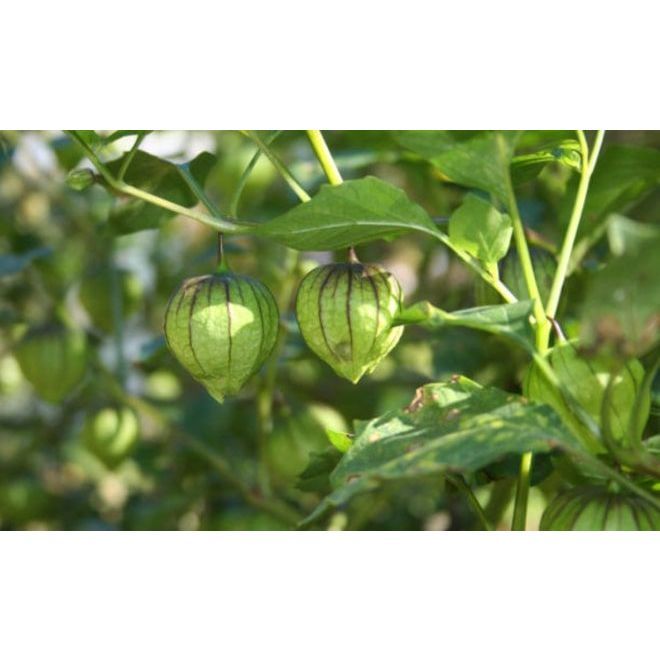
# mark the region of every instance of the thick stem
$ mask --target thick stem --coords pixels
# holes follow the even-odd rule
[[[530,451],[522,455],[520,464],[518,481],[515,498],[512,526],[512,531],[525,531],[526,527],[527,510],[531,475],[533,464],[533,455]]]
[[[343,180],[335,162],[320,130],[306,130],[310,142],[320,164],[329,182],[333,185],[337,185],[342,184]]]

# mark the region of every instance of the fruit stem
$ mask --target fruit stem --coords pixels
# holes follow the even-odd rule
[[[218,232],[217,237],[217,260],[216,273],[228,272],[230,269],[227,262],[224,250],[224,238],[222,232]]]

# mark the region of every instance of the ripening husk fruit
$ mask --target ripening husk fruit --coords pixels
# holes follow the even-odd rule
[[[113,279],[115,275],[110,268],[103,268],[85,277],[80,285],[79,295],[80,301],[95,327],[108,333],[113,331],[115,324],[115,316],[113,306]],[[121,298],[121,314],[124,319],[137,312],[142,294],[142,285],[136,276],[126,270],[118,270],[116,274]]]
[[[556,497],[545,510],[540,523],[540,529],[548,531],[599,531],[603,530],[618,531],[660,531],[660,511],[647,501],[635,495],[611,492],[605,487],[589,486],[574,488]]]
[[[301,282],[296,299],[296,315],[303,338],[314,353],[332,367],[337,374],[355,383],[364,375],[373,371],[378,364],[397,344],[403,332],[403,326],[392,327],[392,323],[401,310],[401,288],[393,275],[378,266],[352,261],[322,266],[311,271]]]
[[[124,406],[119,407],[104,407],[86,418],[83,429],[82,436],[85,447],[108,467],[115,467],[125,459],[133,449],[138,439],[139,433],[139,424],[137,416],[131,408]]]
[[[27,332],[16,348],[14,353],[23,374],[41,398],[53,404],[61,403],[82,381],[86,372],[88,356],[88,347],[86,337],[83,332],[56,325],[32,329]]]
[[[276,303],[268,288],[256,279],[226,271],[216,273],[186,280],[171,298],[166,311],[164,329],[166,340],[172,353],[193,377],[203,384],[213,398],[221,403],[226,395],[236,394],[253,374],[258,370],[274,348],[278,336],[279,316]]]
[[[612,369],[608,361],[600,357],[591,358],[581,357],[572,343],[563,343],[554,347],[548,356],[549,361],[559,379],[581,407],[591,416],[596,424],[600,425],[601,409],[603,399]],[[612,388],[610,418],[613,440],[623,446],[627,446],[631,440],[629,436],[631,417],[635,400],[644,376],[644,368],[638,360],[629,360],[617,376]],[[524,389],[526,396],[534,400],[543,402],[553,407],[568,427],[584,442],[588,449],[598,452],[603,450],[586,431],[585,427],[575,421],[569,411],[568,405],[563,396],[550,385],[537,366],[533,364],[526,375]],[[641,406],[641,414],[646,420],[650,409],[650,396],[645,396]]]

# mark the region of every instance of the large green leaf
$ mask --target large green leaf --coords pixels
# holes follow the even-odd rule
[[[396,131],[395,137],[399,144],[432,163],[437,169],[451,181],[464,186],[477,188],[491,193],[502,201],[506,200],[509,177],[509,171],[515,145],[520,133],[519,131]]]
[[[421,302],[411,306],[402,311],[397,320],[400,324],[420,324],[431,329],[437,329],[449,326],[467,327],[508,338],[521,346],[530,353],[535,353],[534,336],[529,320],[533,310],[533,302],[528,300],[511,304],[493,305],[462,310],[451,313],[435,307],[428,302]]]
[[[257,226],[254,230],[259,235],[273,239],[295,249],[316,251],[339,249],[379,239],[390,240],[406,232],[416,230],[437,236],[437,229],[424,209],[411,201],[400,189],[374,177],[369,176],[362,179],[347,181],[337,186],[323,185],[319,193],[308,202],[301,204],[275,219]]]
[[[449,236],[452,244],[460,248],[488,265],[494,265],[507,254],[510,245],[512,234],[512,222],[509,216],[501,213],[489,202],[475,195],[470,194],[466,196],[462,204],[451,216],[449,222]]]
[[[188,208],[195,206],[198,201],[182,169],[187,168],[189,172],[202,187],[217,158],[205,151],[188,163],[177,165],[138,149],[124,177],[126,183]],[[174,213],[136,198],[136,200],[120,201],[110,214],[110,222],[115,233],[125,234],[158,227],[162,222],[172,217]],[[116,176],[121,168],[123,157],[105,164],[107,168]]]
[[[407,408],[390,412],[359,426],[354,442],[332,473],[330,479],[333,491],[308,518],[306,523],[334,507],[344,505],[355,495],[376,489],[385,481],[412,479],[448,471],[465,473],[474,472],[513,454],[520,454],[530,451],[541,453],[564,447],[575,448],[576,442],[551,408],[492,387],[482,387],[465,377],[455,377],[447,382],[429,384],[419,388],[414,399]]]

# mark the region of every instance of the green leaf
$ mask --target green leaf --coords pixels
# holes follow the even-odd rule
[[[10,276],[19,273],[32,263],[36,259],[52,254],[52,247],[41,246],[30,250],[19,255],[11,254],[6,254],[0,255],[0,277]]]
[[[329,429],[325,429],[325,433],[329,440],[336,449],[342,453],[346,453],[352,444],[352,440],[349,434],[343,432],[335,431]]]
[[[501,213],[487,201],[475,195],[468,194],[458,209],[451,216],[449,222],[449,236],[452,243],[488,265],[494,265],[507,254],[510,245],[512,234],[512,222],[509,216]]]
[[[643,242],[638,249],[612,260],[601,270],[593,274],[587,285],[582,312],[582,342],[583,346],[624,357],[642,355],[660,342],[660,296],[657,289],[660,278],[660,237]]]
[[[528,300],[511,304],[493,305],[461,310],[457,312],[450,313],[436,307],[427,302],[421,302],[403,310],[397,319],[397,323],[406,324],[416,323],[431,329],[438,329],[448,326],[466,327],[505,337],[515,342],[531,354],[535,352],[533,331],[529,322],[530,316],[533,312],[533,302]]]
[[[305,492],[319,492],[326,493],[330,491],[331,487],[329,477],[332,471],[336,466],[342,454],[334,448],[330,448],[320,452],[311,452],[309,458],[309,462],[306,468],[298,477],[296,484],[296,488]]]
[[[355,495],[377,489],[383,482],[418,478],[447,471],[470,473],[501,460],[508,455],[529,452],[546,453],[562,447],[575,448],[576,442],[551,408],[492,387],[482,387],[465,377],[454,377],[448,382],[428,384],[418,389],[415,397],[407,409],[393,411],[370,421],[361,427],[351,447],[329,477],[334,490],[304,523],[309,522],[333,507],[344,505]]]
[[[255,228],[254,232],[261,236],[273,239],[295,249],[318,251],[339,249],[379,239],[390,240],[408,231],[417,230],[435,236],[438,232],[425,210],[410,200],[400,189],[374,177],[369,176],[362,179],[347,181],[337,186],[326,185],[308,202],[300,204],[284,214]]]
[[[512,159],[512,176],[515,183],[519,184],[530,180],[537,176],[548,163],[557,163],[579,172],[581,168],[581,155],[580,146],[577,140],[569,139],[560,141],[532,153],[519,155]]]
[[[143,151],[137,150],[124,178],[126,183],[188,208],[195,206],[198,200],[182,171],[185,166],[202,187],[217,158],[205,151],[187,164],[177,165],[159,158]],[[110,212],[110,223],[117,234],[125,234],[158,227],[161,223],[173,217],[173,213],[142,200],[132,200],[121,202]],[[124,156],[106,164],[113,175],[117,176]]]
[[[506,200],[509,176],[509,170],[515,145],[520,134],[520,131],[396,131],[395,137],[399,144],[417,154],[435,166],[447,179],[460,185],[477,188],[489,192],[502,201]]]

